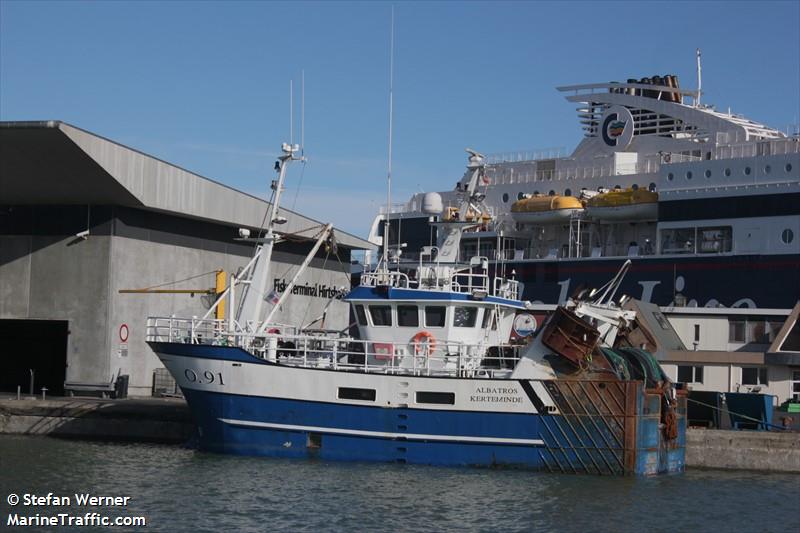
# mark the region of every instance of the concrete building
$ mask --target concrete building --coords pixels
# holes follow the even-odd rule
[[[662,366],[671,379],[688,384],[694,390],[728,392],[758,392],[775,396],[777,404],[791,398],[800,402],[800,349],[797,340],[792,341],[790,335],[800,336],[798,321],[800,303],[792,310],[735,308],[664,308],[664,313],[687,349],[671,351],[661,358]]]
[[[103,387],[121,374],[130,376],[129,395],[150,395],[158,360],[144,341],[147,316],[202,316],[214,301],[214,294],[122,294],[118,291],[160,285],[162,289],[196,289],[202,292],[214,287],[215,271],[235,272],[251,259],[254,245],[235,240],[241,227],[258,234],[268,206],[266,202],[63,122],[0,122],[0,339],[0,390],[29,390],[32,369],[36,394],[43,386],[55,393],[83,385]],[[338,291],[349,288],[350,251],[373,247],[367,241],[337,230],[337,249],[321,249],[298,282],[306,288],[281,307],[277,321],[306,324],[318,316]],[[292,237],[277,246],[273,258],[274,285],[290,279],[311,248],[322,223],[291,211],[281,210],[288,222],[281,229]],[[333,301],[325,328],[347,328],[347,308],[343,302]]]

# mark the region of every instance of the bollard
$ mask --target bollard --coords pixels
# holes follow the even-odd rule
[[[49,390],[45,387],[42,387],[41,391],[42,393],[42,400],[44,401],[46,398],[46,391]]]
[[[20,400],[21,398],[21,386],[18,385],[17,390],[17,400]]]
[[[29,394],[30,396],[34,396],[34,380],[35,372],[33,368],[29,369],[30,375],[30,381]]]

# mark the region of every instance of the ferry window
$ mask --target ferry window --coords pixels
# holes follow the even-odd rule
[[[509,197],[508,193],[504,193],[502,197],[504,203],[507,203],[509,199]]]
[[[697,253],[724,253],[732,251],[732,227],[709,227],[707,228],[698,228],[698,244]]]
[[[463,327],[470,328],[475,326],[477,317],[477,307],[454,307],[453,323],[454,327]]]
[[[343,399],[369,401],[375,401],[376,397],[376,390],[374,389],[351,388],[339,387],[338,390],[338,399]]]
[[[518,201],[519,200],[522,200],[524,198],[524,194],[523,192],[519,192],[517,196]]]
[[[555,191],[554,190],[550,190],[548,194],[549,196],[553,196],[555,195]]]
[[[648,189],[651,192],[655,192],[656,190],[656,184],[654,183],[650,183]]]
[[[639,189],[639,188],[638,184],[633,184],[631,188],[635,191]]]
[[[707,169],[704,174],[706,178],[710,178],[712,175],[712,171]]]
[[[391,313],[391,307],[387,305],[374,306],[370,304],[369,308],[373,326],[392,326]]]
[[[677,381],[683,383],[703,383],[703,366],[696,366],[678,365]]]
[[[674,174],[672,173],[668,173],[667,178],[670,182],[671,181],[674,179]]]
[[[490,315],[491,313],[491,309],[484,309],[482,317],[481,328],[481,329],[485,330],[486,329],[489,322]]]
[[[767,367],[742,367],[742,385],[768,385],[767,374]]]
[[[564,195],[567,196],[571,196],[572,194],[571,189],[567,188],[566,190],[565,188]]]
[[[691,180],[693,176],[692,172],[691,171],[687,171],[686,174],[686,178],[687,180]]]
[[[771,171],[771,167],[770,165],[766,165],[764,168],[764,172],[767,174],[769,174]]]
[[[416,403],[440,404],[451,405],[455,405],[455,393],[451,392],[438,392],[418,391],[416,394]]]
[[[398,319],[398,326],[413,327],[419,327],[419,318],[417,306],[402,305],[398,305],[397,311]]]
[[[731,175],[731,170],[730,168],[726,168],[724,171],[725,176],[727,177]]]
[[[695,232],[695,228],[677,228],[675,229],[667,229],[661,230],[661,251],[665,254],[677,254],[694,253]]]
[[[792,165],[787,163],[785,166],[785,170],[788,174],[789,171],[790,173],[792,169]]]
[[[792,230],[787,228],[782,231],[781,235],[781,239],[784,244],[790,244],[793,240],[793,232]]]
[[[744,174],[746,175],[750,175],[751,173],[751,168],[748,166],[744,168]]]
[[[742,320],[729,320],[729,342],[734,342],[741,343],[745,342],[746,328],[746,321]]]
[[[363,305],[356,305],[355,308],[357,319],[359,325],[363,326],[367,325],[367,320],[365,310]]]
[[[425,306],[425,327],[444,327],[445,323],[446,307],[442,306]]]

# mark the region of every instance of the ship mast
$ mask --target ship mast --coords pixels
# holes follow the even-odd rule
[[[388,256],[390,223],[391,205],[391,189],[392,167],[393,123],[393,66],[394,44],[394,6],[392,6],[391,13],[390,46],[390,66],[389,89],[389,116],[388,139],[388,157],[387,180],[387,205],[384,223],[382,264],[384,273],[388,273]]]
[[[259,322],[263,306],[264,298],[270,274],[270,266],[273,249],[277,239],[274,229],[274,225],[285,223],[286,219],[279,214],[281,196],[287,167],[290,162],[302,160],[301,156],[296,155],[300,150],[300,146],[296,144],[283,143],[281,149],[283,153],[278,158],[275,168],[279,171],[278,179],[272,181],[271,187],[274,192],[274,198],[268,212],[266,234],[257,241],[261,243],[257,249],[255,263],[249,285],[243,298],[237,319],[241,325],[243,319],[255,325]]]

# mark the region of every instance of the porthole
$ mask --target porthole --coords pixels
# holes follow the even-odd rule
[[[548,194],[550,196],[555,196],[555,192],[554,190],[550,190]]]
[[[790,173],[792,169],[792,165],[788,163],[785,166],[785,170],[788,174],[789,171]]]
[[[747,167],[745,167],[743,172],[744,172],[745,175],[750,175],[751,173],[751,169],[748,165]]]
[[[524,194],[523,192],[519,192],[517,196],[518,201],[519,200],[522,200],[524,198]]]
[[[672,173],[668,173],[667,178],[670,182],[671,181],[674,179],[674,174]]]
[[[692,172],[691,171],[687,171],[686,174],[686,178],[687,180],[691,180],[693,176]]]
[[[509,199],[509,197],[508,193],[504,193],[502,197],[504,203],[507,203]]]
[[[651,192],[655,192],[656,190],[656,184],[654,183],[650,183],[648,187],[648,190]]]
[[[725,176],[728,177],[731,175],[731,170],[730,168],[726,168],[724,171]]]
[[[784,244],[790,244],[793,240],[793,232],[792,230],[787,228],[783,230],[781,235],[781,239]]]
[[[708,170],[705,170],[704,174],[706,178],[710,178],[712,175],[712,173],[710,169],[706,169]]]
[[[770,165],[766,165],[764,168],[764,170],[765,174],[769,174],[771,171],[771,167]]]
[[[632,186],[632,190],[636,191],[636,190],[640,189],[639,188],[638,184],[633,184]]]
[[[564,193],[565,196],[571,196],[572,194],[571,189],[567,188]]]

